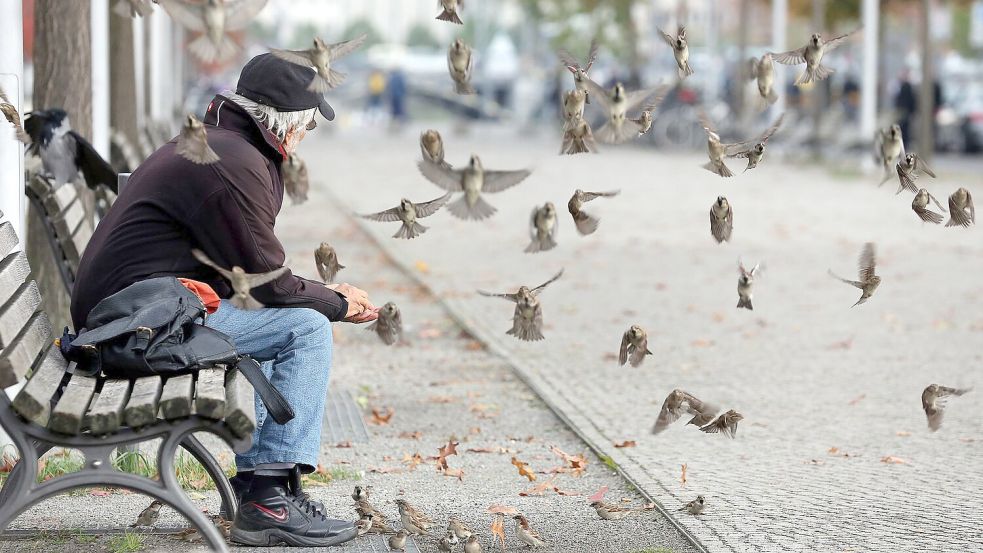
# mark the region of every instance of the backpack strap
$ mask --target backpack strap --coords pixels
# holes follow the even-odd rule
[[[259,363],[255,360],[248,356],[241,356],[235,366],[250,383],[263,402],[269,414],[275,422],[282,425],[287,423],[295,417],[295,413],[289,404],[279,391],[273,386],[262,371]]]

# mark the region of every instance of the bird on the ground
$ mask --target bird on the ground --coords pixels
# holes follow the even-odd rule
[[[176,153],[195,164],[211,164],[218,161],[219,157],[209,145],[207,138],[207,132],[203,123],[192,114],[188,114],[178,136],[176,147]]]
[[[161,501],[157,500],[153,500],[150,505],[141,512],[134,523],[129,526],[132,528],[142,526],[153,526],[160,516],[160,511],[163,505]]]
[[[401,199],[399,205],[384,211],[372,214],[364,214],[360,216],[373,221],[386,222],[401,221],[401,228],[392,236],[395,238],[412,239],[426,232],[428,228],[417,222],[417,219],[431,216],[448,202],[452,196],[449,192],[440,197],[426,202],[416,204],[405,198]]]
[[[630,361],[632,367],[637,367],[641,365],[647,355],[652,355],[652,353],[648,348],[648,338],[647,333],[642,327],[633,324],[624,332],[622,338],[619,350],[619,365],[623,366]]]
[[[113,12],[117,15],[128,18],[147,16],[153,12],[151,0],[117,0],[113,8]]]
[[[722,143],[719,134],[715,131],[706,114],[701,112],[699,118],[708,138],[707,147],[709,162],[702,167],[722,177],[732,177],[733,174],[724,162],[724,157],[747,151],[752,145],[765,144],[768,140],[780,127],[784,118],[784,113],[777,119],[775,123],[755,139],[734,143]],[[763,146],[761,151],[763,155]]]
[[[541,547],[546,545],[545,541],[540,537],[538,533],[531,528],[527,519],[522,514],[518,514],[513,517],[515,521],[515,527],[516,535],[520,542],[531,547]]]
[[[581,114],[576,114],[566,121],[563,128],[563,137],[561,147],[560,155],[566,154],[571,155],[582,153],[597,153],[598,149],[589,122],[583,118]]]
[[[346,267],[339,263],[337,254],[334,248],[328,242],[322,242],[314,252],[315,265],[319,275],[324,283],[328,283],[332,281],[340,270]]]
[[[224,278],[230,281],[234,294],[230,300],[232,305],[240,309],[251,310],[262,309],[264,305],[251,296],[252,289],[274,281],[290,271],[287,267],[281,267],[269,272],[252,274],[247,273],[239,266],[233,266],[231,270],[220,267],[202,251],[197,249],[191,249],[192,253],[199,262],[212,268]]]
[[[459,16],[459,12],[463,9],[464,0],[439,0],[439,4],[443,11],[436,17],[437,20],[446,21],[457,24],[463,25],[463,23]]]
[[[451,165],[444,160],[444,147],[441,135],[438,131],[431,129],[421,133],[420,140],[421,151],[424,160],[438,165],[451,170]]]
[[[365,33],[356,38],[332,44],[327,43],[318,37],[314,37],[312,48],[300,50],[270,49],[274,56],[297,65],[315,68],[316,74],[308,86],[308,90],[322,94],[340,85],[344,80],[346,75],[333,69],[332,65],[340,59],[350,54],[359,48],[368,37]]]
[[[24,121],[24,128],[32,140],[27,152],[39,155],[45,172],[54,178],[56,188],[66,183],[74,182],[80,170],[87,185],[94,190],[98,184],[104,185],[114,192],[118,193],[117,175],[110,164],[101,156],[88,141],[72,129],[68,115],[63,109],[53,108],[28,113]]]
[[[388,523],[389,521],[387,516],[372,505],[368,498],[356,500],[355,508],[360,515],[367,514],[373,514],[373,520],[381,522]],[[366,494],[367,491],[363,489]]]
[[[781,53],[771,53],[775,61],[787,65],[796,65],[805,63],[806,67],[804,71],[796,80],[794,84],[799,85],[815,82],[825,79],[835,71],[830,68],[821,64],[824,55],[830,52],[842,44],[850,36],[861,29],[825,41],[820,33],[814,33],[807,44],[800,48]]]
[[[408,533],[406,529],[401,529],[394,535],[389,537],[388,544],[390,551],[394,551],[405,552],[405,549]]]
[[[710,212],[710,226],[711,234],[718,244],[730,240],[733,228],[733,210],[727,198],[723,196],[718,196],[717,200],[711,205]]]
[[[584,66],[568,51],[560,48],[557,52],[558,56],[563,64],[573,75],[576,91],[583,93],[585,102],[590,103],[589,91],[587,89],[586,83],[591,80],[588,74],[597,57],[599,45],[596,38],[591,41]]]
[[[366,510],[356,505],[356,511],[361,519],[371,517],[371,525],[367,533],[386,534],[393,534],[397,531],[388,525],[388,520],[381,519],[379,515],[370,510]]]
[[[622,83],[617,82],[609,93],[596,83],[588,80],[586,84],[589,94],[595,99],[605,115],[605,123],[594,134],[601,142],[618,144],[639,136],[639,124],[628,118],[628,114],[644,107],[649,110],[655,109],[662,101],[668,89],[666,86],[627,92]]]
[[[927,165],[927,163],[916,154],[908,152],[896,166],[897,173],[900,183],[899,188],[895,195],[900,194],[904,189],[917,194],[918,190],[914,183],[915,179],[921,174],[925,174],[933,178],[937,177]]]
[[[428,180],[451,193],[463,192],[462,197],[448,205],[448,210],[452,215],[465,220],[481,220],[492,216],[497,210],[483,199],[482,194],[500,192],[518,184],[532,173],[528,170],[496,171],[484,169],[479,157],[473,154],[467,166],[457,169],[446,168],[426,161],[418,163],[419,170]]]
[[[547,286],[561,277],[563,273],[562,268],[557,274],[542,284],[534,288],[522,286],[514,293],[497,294],[478,290],[479,294],[489,297],[500,297],[516,303],[513,318],[513,327],[505,333],[524,341],[536,341],[543,340],[542,328],[543,324],[542,309],[538,296]]]
[[[928,425],[931,431],[936,431],[940,428],[943,421],[944,411],[947,397],[952,396],[960,396],[970,391],[972,388],[964,389],[952,388],[935,384],[931,384],[923,390],[921,398],[923,408],[927,418]]]
[[[901,127],[897,124],[894,124],[889,127],[877,130],[875,136],[874,144],[875,146],[874,151],[875,160],[884,168],[884,178],[881,184],[891,178],[892,174],[891,170],[905,155],[905,150]]]
[[[774,65],[772,57],[770,53],[765,53],[760,59],[750,58],[748,62],[748,79],[756,81],[756,86],[760,96],[768,105],[774,104],[778,97],[774,87]]]
[[[201,61],[207,63],[218,63],[228,60],[238,52],[240,46],[226,33],[244,29],[248,26],[257,13],[266,5],[267,0],[205,0],[201,2],[191,2],[187,0],[156,0],[173,19],[192,32],[203,33],[189,44],[189,49]]]
[[[470,83],[473,67],[473,57],[471,47],[465,43],[463,39],[458,38],[451,45],[448,51],[448,67],[450,75],[454,83],[454,90],[457,94],[468,95],[475,94],[475,90]]]
[[[453,552],[459,542],[459,540],[456,535],[452,532],[448,531],[449,532],[438,541],[438,550],[442,552],[449,553]]]
[[[362,514],[360,519],[355,522],[355,525],[357,533],[357,537],[360,537],[366,534],[371,530],[373,523],[372,521],[373,517],[371,514],[367,513],[363,515]]]
[[[394,302],[388,302],[380,308],[376,321],[368,327],[368,330],[374,331],[386,345],[393,345],[398,341],[402,334],[403,329],[402,325],[401,312]]]
[[[482,548],[481,544],[477,535],[472,535],[466,539],[464,546],[464,553],[482,553]]]
[[[944,213],[946,211],[936,198],[925,189],[921,187],[916,194],[911,205],[912,209],[923,222],[930,222],[936,224],[940,224],[944,218],[942,214],[934,212],[928,209],[928,204],[930,200]]]
[[[865,244],[858,261],[858,267],[859,281],[854,281],[842,278],[837,275],[830,270],[828,271],[829,275],[845,283],[849,284],[862,290],[862,295],[852,307],[854,307],[867,301],[873,294],[881,282],[881,277],[876,275],[876,266],[875,245],[870,242]]]
[[[450,516],[448,524],[448,530],[454,533],[457,538],[462,539],[466,539],[475,534],[465,523],[455,516]]]
[[[621,520],[630,515],[637,512],[635,509],[608,504],[600,500],[591,502],[590,506],[594,508],[598,516],[603,520],[614,521]]]
[[[281,166],[281,175],[286,193],[291,199],[294,205],[302,204],[307,201],[310,187],[308,174],[306,164],[296,153],[291,153]]]
[[[975,224],[975,209],[971,193],[965,188],[961,187],[956,191],[950,195],[948,201],[950,218],[945,227],[957,226],[968,227],[972,224]]]
[[[680,79],[690,75],[694,72],[689,63],[689,53],[688,44],[686,36],[686,30],[684,26],[679,25],[675,36],[670,35],[660,29],[658,31],[663,37],[666,43],[673,49],[674,57],[678,67]]]
[[[676,511],[684,511],[692,515],[698,515],[702,514],[705,506],[705,499],[703,495],[699,495],[696,499],[691,501]]]
[[[586,90],[574,89],[564,93],[562,99],[562,105],[564,121],[568,123],[577,119],[583,118],[587,94]]]
[[[600,221],[595,217],[583,210],[583,204],[601,197],[613,197],[620,194],[620,190],[607,191],[603,192],[586,192],[578,188],[568,202],[568,210],[572,217],[579,233],[583,235],[589,235],[596,231]]]
[[[527,253],[536,253],[550,250],[556,247],[557,243],[556,240],[558,225],[556,209],[552,202],[546,202],[542,207],[535,207],[532,211],[530,219],[530,233],[531,241],[524,251]]]
[[[428,531],[433,522],[433,520],[417,510],[404,499],[398,499],[394,501],[398,507],[403,528],[409,533],[417,535],[430,535]]]
[[[0,89],[0,110],[6,119],[14,128],[16,138],[24,144],[30,144],[31,138],[22,126],[20,114],[17,109],[7,96],[1,86]]]
[[[753,296],[752,291],[754,280],[758,273],[761,267],[760,263],[756,264],[749,272],[739,260],[739,276],[737,289],[739,296],[739,300],[737,304],[737,308],[744,308],[749,310],[753,310],[752,300]]]
[[[665,399],[656,421],[652,429],[652,434],[658,434],[662,432],[681,417],[684,411],[695,416],[704,415],[712,419],[718,411],[717,407],[709,403],[700,400],[691,394],[681,389],[674,389]]]
[[[714,421],[700,428],[701,431],[707,433],[719,433],[725,436],[729,436],[733,439],[736,438],[737,427],[739,422],[744,419],[743,415],[732,409],[717,417]]]

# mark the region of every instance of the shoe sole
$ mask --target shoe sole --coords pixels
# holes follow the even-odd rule
[[[277,528],[272,528],[255,531],[248,531],[233,527],[230,534],[231,541],[240,544],[254,546],[273,546],[281,544],[292,546],[324,547],[336,545],[350,541],[357,536],[357,528],[352,528],[348,531],[334,536],[322,538],[313,538],[290,533]]]

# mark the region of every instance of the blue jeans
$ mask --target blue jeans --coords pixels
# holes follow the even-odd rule
[[[226,300],[222,300],[220,308],[206,318],[205,325],[231,336],[239,354],[249,355],[262,363],[262,370],[293,408],[296,416],[284,426],[267,417],[265,406],[257,395],[255,402],[257,424],[251,449],[235,458],[238,469],[250,470],[261,464],[280,463],[297,463],[307,472],[317,466],[320,449],[320,440],[332,355],[332,331],[330,321],[319,312],[306,308],[268,308],[257,310],[239,310]]]

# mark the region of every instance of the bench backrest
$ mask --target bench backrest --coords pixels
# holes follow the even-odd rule
[[[39,365],[52,344],[52,330],[47,314],[40,310],[41,296],[36,281],[29,279],[31,271],[26,255],[21,251],[17,251],[18,238],[12,224],[0,215],[0,388],[5,388],[23,381],[35,366]],[[6,401],[6,394],[0,393]]]
[[[93,222],[86,216],[85,207],[73,184],[65,184],[55,190],[53,181],[43,175],[36,175],[28,181],[27,193],[32,203],[40,213],[45,224],[58,266],[66,287],[70,292],[76,277],[82,254],[93,233]]]

